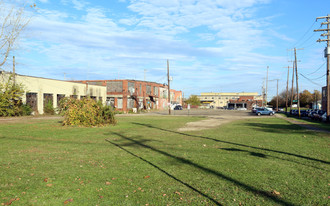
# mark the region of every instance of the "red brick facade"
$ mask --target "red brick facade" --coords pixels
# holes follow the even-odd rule
[[[142,81],[132,80],[85,80],[80,82],[92,85],[102,85],[107,87],[107,103],[113,105],[118,111],[122,111],[126,112],[134,108],[141,109],[158,109],[160,110],[168,108],[168,89],[167,85],[159,84],[160,83]],[[171,104],[177,103],[182,105],[182,91],[171,90]]]
[[[229,100],[228,107],[239,108],[245,108],[249,110],[253,108],[254,106],[261,107],[262,105],[262,100],[254,100],[254,97],[252,96],[240,96],[239,99],[233,100]]]

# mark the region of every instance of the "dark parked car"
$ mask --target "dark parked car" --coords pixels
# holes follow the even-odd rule
[[[300,113],[301,118],[302,117],[306,117],[307,115],[307,110],[301,110]]]
[[[174,107],[174,110],[182,110],[183,109],[181,105],[178,105]]]
[[[317,120],[321,121],[322,119],[322,115],[326,112],[322,110],[319,110],[318,112],[314,114],[314,119]]]

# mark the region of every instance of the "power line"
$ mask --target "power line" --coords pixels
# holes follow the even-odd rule
[[[316,33],[311,33],[313,34],[302,43],[298,44],[300,48],[301,46],[302,48],[302,44],[303,45],[311,39],[315,34]],[[315,43],[315,42],[314,41],[314,43]]]
[[[320,67],[313,72],[306,75],[310,75],[316,73],[318,71],[324,66],[326,62],[324,62]]]
[[[309,81],[314,84],[320,87],[322,87],[322,85],[321,85],[317,83],[316,83],[302,74],[300,72],[301,77],[302,76]]]
[[[306,31],[303,35],[292,47],[296,47],[294,46],[297,45],[299,41],[300,42],[302,40],[313,27],[315,25],[316,21],[313,22],[313,23]],[[310,38],[312,37],[308,38],[308,41]]]
[[[312,79],[310,80],[317,80],[322,78],[327,75],[325,74],[320,77]]]

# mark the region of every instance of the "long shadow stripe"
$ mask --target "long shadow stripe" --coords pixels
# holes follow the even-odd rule
[[[171,178],[186,186],[196,192],[205,197],[213,202],[217,205],[221,206],[221,204],[211,197],[207,195],[195,188],[179,179],[172,175],[167,172],[161,168],[149,161],[133,153],[117,144],[107,139],[104,140],[112,144],[128,153],[133,156],[140,159],[141,160],[147,163],[165,174]]]
[[[260,190],[254,187],[241,182],[223,174],[219,173],[219,172],[202,166],[184,158],[175,156],[166,152],[160,150],[152,147],[148,145],[143,144],[133,139],[131,139],[123,135],[118,133],[113,132],[111,133],[122,138],[133,142],[138,145],[142,146],[142,147],[150,149],[156,152],[172,158],[184,164],[192,165],[193,166],[197,168],[217,176],[221,178],[231,182],[243,188],[248,191],[252,192],[257,195],[260,195],[268,199],[280,204],[293,206],[294,204],[281,199],[279,197],[275,196],[268,192]]]
[[[277,153],[284,154],[301,158],[319,162],[326,164],[330,164],[330,162],[323,160],[318,159],[304,156],[296,154],[280,151],[264,148],[263,148],[237,143],[221,140],[216,139],[208,137],[206,137],[195,135],[187,134],[185,133],[168,130],[152,126],[152,125],[147,124],[143,124],[134,122],[133,124],[134,124],[147,127],[156,129],[164,131],[178,134],[187,136],[199,138],[206,139],[218,142],[226,143],[229,144],[234,145],[251,148],[261,150],[273,152]]]

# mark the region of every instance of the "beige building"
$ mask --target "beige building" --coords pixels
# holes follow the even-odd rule
[[[200,94],[202,95],[198,96],[203,106],[207,107],[208,108],[212,107],[214,108],[227,107],[230,100],[237,100],[241,97],[249,96],[254,98],[254,100],[262,100],[262,96],[260,95],[256,92],[250,92],[232,93],[228,93],[222,92],[224,93],[202,93]]]
[[[21,83],[24,87],[25,93],[22,98],[23,102],[31,106],[35,113],[44,114],[44,106],[48,101],[52,102],[54,108],[57,108],[61,99],[65,97],[70,97],[80,99],[89,96],[94,99],[102,101],[103,104],[105,104],[106,98],[106,86],[91,85],[80,83],[72,82],[36,77],[20,75],[16,74],[15,79],[16,83],[20,84]],[[13,74],[5,72],[1,72],[0,77],[0,82],[6,82],[11,75]]]

